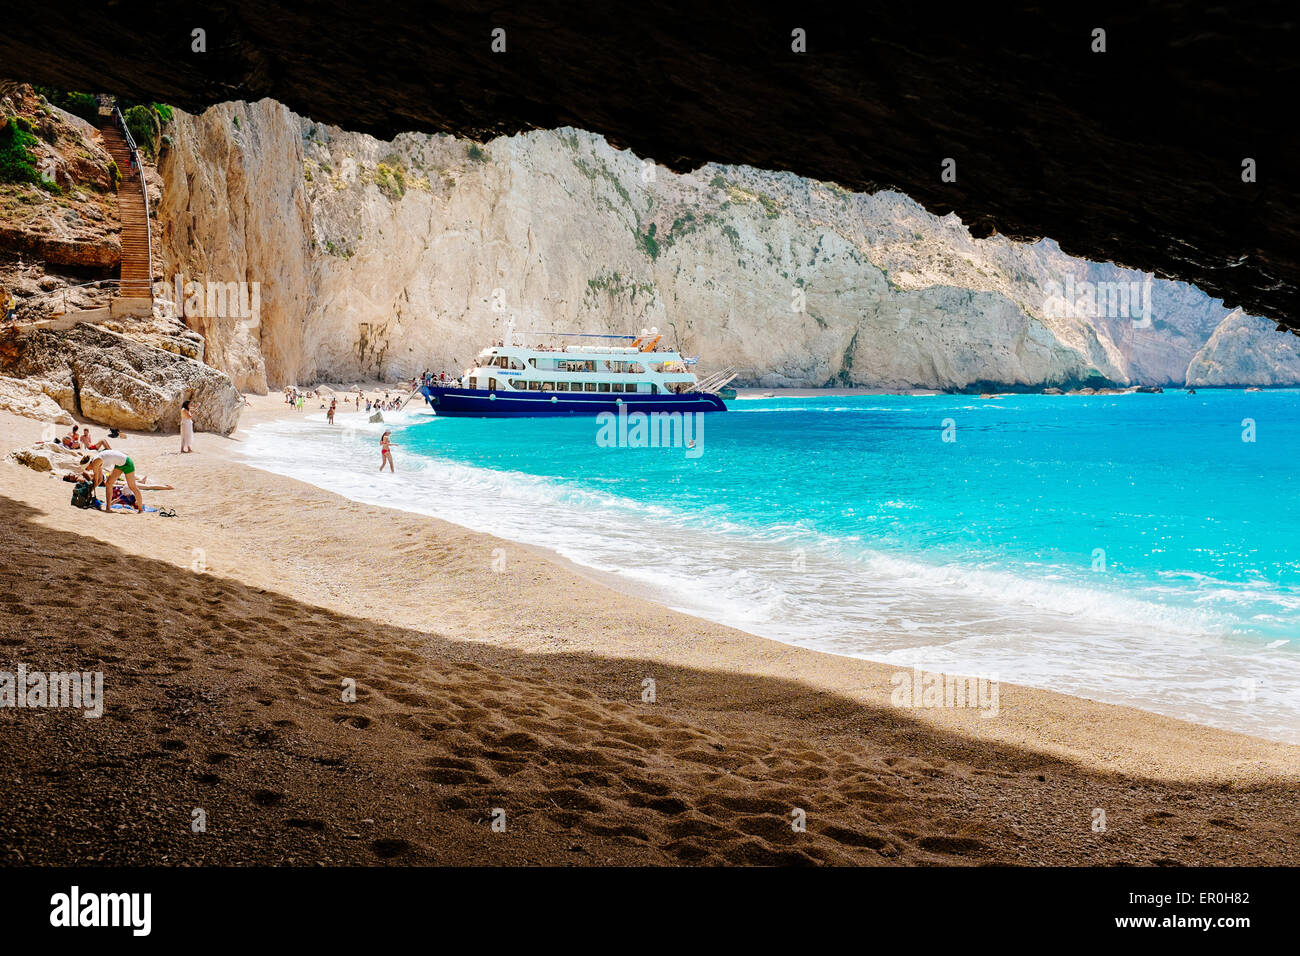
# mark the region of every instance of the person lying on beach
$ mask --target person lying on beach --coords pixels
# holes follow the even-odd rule
[[[102,486],[102,480],[96,483],[92,470],[88,467],[79,472],[73,471],[65,472],[60,476],[63,481],[73,483],[84,481],[95,483],[96,488]],[[151,480],[147,475],[137,479],[137,486],[142,490],[175,490],[174,486],[164,482]]]
[[[128,507],[136,507],[136,497],[132,494],[124,489],[119,485],[115,485],[112,490],[109,496],[110,500],[110,511],[114,505],[122,505]]]
[[[128,487],[135,497],[134,509],[139,513],[143,513],[143,502],[141,493],[135,474],[135,465],[131,458],[123,452],[114,450],[105,450],[94,455],[84,457],[80,463],[84,466],[89,465],[92,478],[96,486],[103,480],[105,487],[110,493],[105,496],[111,501],[111,490],[120,476],[124,478]],[[106,479],[103,473],[106,465],[112,469]],[[111,512],[111,505],[104,505],[104,510]]]

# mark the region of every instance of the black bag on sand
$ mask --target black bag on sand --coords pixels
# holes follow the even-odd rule
[[[94,487],[92,483],[88,481],[79,481],[75,486],[71,498],[71,504],[75,507],[86,509],[94,507]]]

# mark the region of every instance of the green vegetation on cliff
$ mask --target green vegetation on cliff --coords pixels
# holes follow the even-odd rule
[[[31,150],[38,142],[30,123],[22,117],[12,116],[0,128],[0,182],[19,183],[31,183],[52,192],[61,192],[59,187],[39,174],[36,167],[36,159]]]
[[[36,86],[35,91],[45,98],[47,102],[83,119],[95,126],[99,124],[98,105],[98,100],[93,94],[80,92],[65,92],[48,87]]]
[[[123,115],[127,127],[138,148],[144,152],[148,158],[155,159],[161,144],[161,131],[162,121],[159,114],[154,107],[141,104],[136,104],[128,108]]]

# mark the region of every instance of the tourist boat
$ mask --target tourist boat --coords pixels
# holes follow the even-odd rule
[[[663,348],[658,329],[645,329],[638,335],[542,332],[517,332],[510,326],[502,343],[482,349],[472,366],[455,382],[423,385],[418,390],[437,415],[472,417],[520,417],[594,415],[604,412],[691,412],[726,411],[726,406],[718,394],[736,375],[730,368],[700,380],[691,370],[697,360],[682,357],[677,351]],[[522,344],[525,336],[547,337],[558,342],[555,346]],[[596,344],[600,339],[621,344]]]

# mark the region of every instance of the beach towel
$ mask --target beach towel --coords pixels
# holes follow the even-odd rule
[[[135,513],[135,507],[118,502],[114,504],[111,510],[117,512],[122,512]],[[153,506],[144,506],[144,513],[157,513],[159,509]]]

